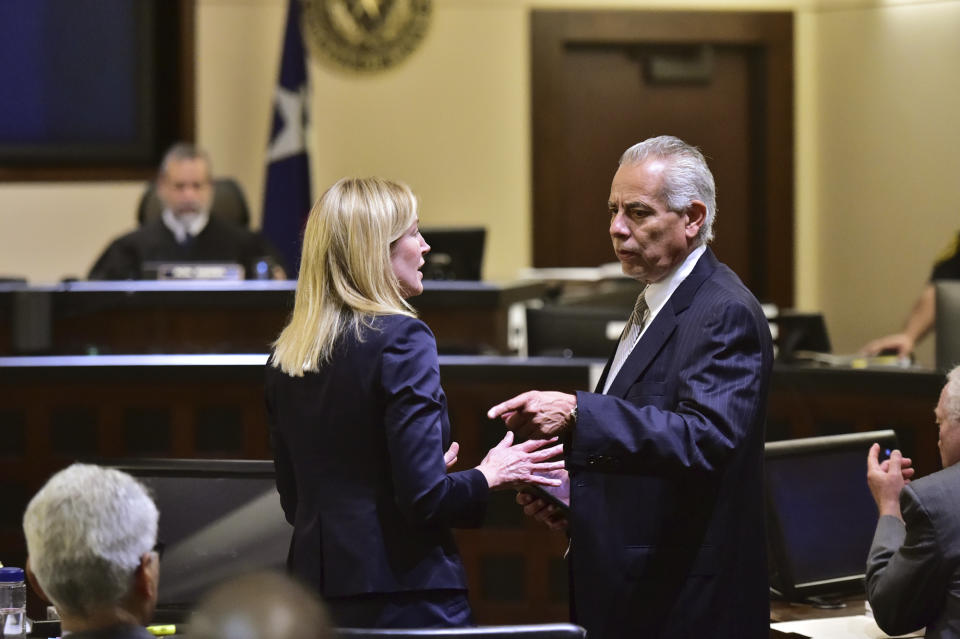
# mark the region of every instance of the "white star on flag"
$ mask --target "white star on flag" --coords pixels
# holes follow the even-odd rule
[[[275,97],[275,107],[282,121],[282,125],[276,136],[271,142],[267,154],[268,161],[272,162],[305,152],[304,118],[306,106],[306,90],[304,86],[295,92],[278,85]]]

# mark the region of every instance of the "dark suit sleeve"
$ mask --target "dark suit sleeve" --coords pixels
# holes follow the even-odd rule
[[[123,237],[112,242],[97,260],[91,269],[88,276],[88,280],[114,280],[139,279],[141,275],[141,260],[134,246],[129,242],[124,241]]]
[[[480,526],[484,516],[489,489],[483,474],[475,469],[447,474],[443,456],[447,444],[444,440],[443,425],[446,418],[446,401],[441,387],[435,341],[427,326],[420,321],[412,320],[398,324],[383,353],[381,379],[386,401],[384,421],[392,475],[399,508],[413,524],[437,524],[462,527]]]
[[[298,501],[296,483],[292,458],[286,443],[275,428],[277,421],[275,394],[274,386],[271,382],[272,377],[283,373],[273,367],[268,362],[267,367],[265,398],[271,448],[274,456],[276,482],[282,508],[287,522],[294,526],[296,515],[296,508]]]
[[[675,395],[669,391],[672,381],[640,380],[626,393],[626,399],[593,393],[578,392],[578,421],[573,433],[568,462],[571,468],[585,467],[598,458],[610,463],[619,472],[643,473],[694,470],[710,472],[723,467],[730,455],[762,420],[763,390],[770,370],[759,331],[764,330],[752,309],[741,303],[728,303],[701,311],[702,317],[687,318],[688,323],[698,327],[696,337],[675,349],[682,357]]]
[[[882,630],[891,635],[908,633],[929,624],[937,617],[948,587],[949,577],[943,552],[937,541],[937,535],[929,515],[910,486],[906,486],[901,493],[901,509],[906,525],[890,515],[879,519],[867,562],[866,573],[867,592],[875,619]]]

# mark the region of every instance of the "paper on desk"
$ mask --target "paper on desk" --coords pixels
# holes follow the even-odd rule
[[[890,637],[879,628],[873,618],[863,615],[827,618],[773,623],[770,628],[785,632],[790,632],[804,635],[813,639],[886,639]],[[915,633],[902,635],[896,637],[923,637],[925,632],[921,629]]]

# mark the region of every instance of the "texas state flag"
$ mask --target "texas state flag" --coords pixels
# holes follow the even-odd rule
[[[308,120],[308,84],[304,48],[301,33],[301,11],[300,0],[289,0],[279,79],[274,100],[272,130],[267,155],[267,167],[262,232],[274,245],[283,257],[288,274],[295,277],[298,272],[303,228],[312,204],[309,165],[306,142],[306,127]]]

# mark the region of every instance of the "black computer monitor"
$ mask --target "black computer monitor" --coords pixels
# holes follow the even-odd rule
[[[629,313],[620,308],[600,308],[584,306],[547,305],[540,308],[528,307],[526,311],[527,351],[530,356],[555,356],[569,358],[589,358],[604,359],[609,357],[616,347]]]
[[[160,567],[160,582],[155,620],[159,623],[182,621],[203,593],[223,580],[250,571],[271,569],[284,570],[292,531],[284,518],[275,484],[274,464],[269,460],[218,460],[167,459],[163,460],[128,460],[108,462],[104,464],[127,472],[139,479],[150,491],[160,512],[158,539],[164,546]]]
[[[770,324],[777,326],[777,335],[775,340],[778,359],[785,361],[792,361],[796,351],[809,351],[825,353],[831,352],[831,346],[824,318],[821,313],[810,313],[797,311],[790,309],[780,310],[777,315],[769,320]]]
[[[431,246],[431,251],[425,255],[425,264],[422,270],[425,279],[442,280],[470,280],[477,281],[482,278],[482,268],[486,229],[482,227],[436,227],[432,228],[420,228],[425,241]]]
[[[768,537],[770,552],[771,588],[788,600],[821,602],[848,595],[864,592],[865,565],[878,517],[876,506],[866,483],[866,460],[869,447],[875,442],[880,442],[883,454],[896,447],[896,434],[891,430],[767,442],[765,455]]]

